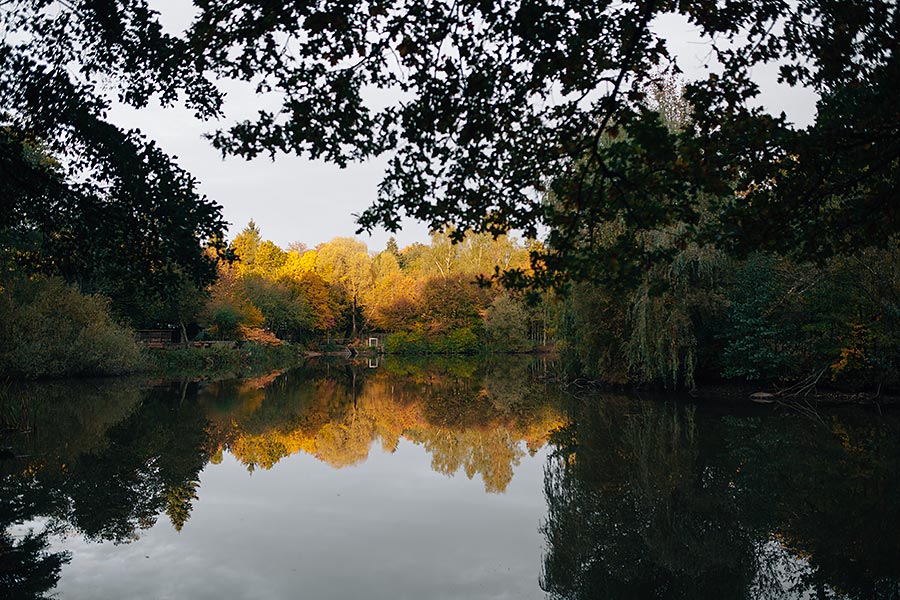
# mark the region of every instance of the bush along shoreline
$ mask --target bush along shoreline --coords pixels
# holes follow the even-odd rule
[[[15,379],[34,379],[121,375],[139,372],[147,368],[148,364],[131,330],[115,322],[109,309],[109,300],[99,295],[82,294],[78,289],[58,278],[17,278],[0,283],[0,376]]]
[[[135,332],[114,320],[108,299],[98,294],[85,294],[59,277],[10,278],[0,284],[0,378],[11,380],[56,380],[70,378],[107,377],[141,374],[168,377],[195,377],[237,375],[284,368],[298,364],[302,357],[300,347],[268,338],[199,347],[192,346],[159,348],[148,348],[135,341]]]

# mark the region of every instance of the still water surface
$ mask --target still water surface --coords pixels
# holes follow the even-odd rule
[[[358,364],[322,362],[270,376],[213,383],[156,383],[117,381],[47,384],[10,388],[4,399],[4,420],[25,432],[4,434],[3,441],[18,457],[2,461],[0,572],[10,594],[45,594],[64,599],[155,598],[899,598],[900,590],[900,418],[862,410],[820,411],[816,418],[769,407],[743,407],[594,393],[576,396],[540,382],[547,365],[526,360],[454,362]]]

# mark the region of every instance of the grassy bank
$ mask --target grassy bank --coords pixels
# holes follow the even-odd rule
[[[301,349],[297,346],[286,344],[276,346],[246,342],[237,347],[216,346],[207,348],[145,349],[145,355],[151,372],[163,377],[206,377],[217,378],[232,375],[241,375],[254,374],[298,365],[303,357]]]

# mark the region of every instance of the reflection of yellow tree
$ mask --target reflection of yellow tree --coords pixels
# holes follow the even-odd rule
[[[402,437],[425,448],[432,456],[432,468],[450,476],[462,470],[470,478],[480,475],[488,492],[503,492],[526,449],[533,453],[546,443],[549,433],[563,424],[559,408],[546,402],[542,392],[519,381],[508,385],[516,390],[498,402],[496,390],[503,389],[503,375],[523,376],[517,369],[496,374],[489,380],[494,393],[487,391],[485,375],[475,368],[443,371],[433,366],[407,370],[384,369],[367,376],[356,374],[357,383],[338,381],[347,372],[336,370],[299,381],[278,377],[261,389],[250,381],[231,391],[247,400],[215,416],[220,430],[216,439],[247,467],[269,469],[284,457],[303,451],[338,469],[366,461],[371,445],[378,440],[386,451],[394,451]],[[209,389],[211,397],[223,394]]]
[[[258,466],[268,470],[281,459],[290,454],[287,449],[277,435],[238,435],[230,446],[232,453],[240,459],[251,471]]]
[[[422,444],[432,455],[431,467],[436,471],[450,476],[463,469],[469,479],[480,473],[488,492],[504,492],[513,475],[513,468],[518,465],[523,454],[517,434],[501,426],[485,430],[469,429],[454,431],[445,429],[425,428],[410,432],[409,438]]]
[[[167,486],[165,495],[166,503],[166,507],[165,511],[176,531],[180,531],[190,516],[193,500],[197,498],[197,489],[200,483],[192,481],[185,485],[175,486]]]
[[[326,424],[316,435],[316,456],[336,468],[357,464],[364,461],[368,456],[369,448],[375,436],[374,421],[362,411],[354,411],[343,421]]]

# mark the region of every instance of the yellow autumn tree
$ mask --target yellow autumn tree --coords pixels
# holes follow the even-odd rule
[[[358,315],[363,297],[373,284],[372,260],[364,243],[352,238],[339,238],[334,239],[318,248],[318,255],[315,268],[325,281],[345,291],[350,303],[351,329],[351,336],[356,337],[358,333]]]

